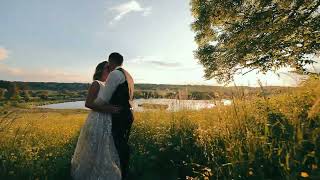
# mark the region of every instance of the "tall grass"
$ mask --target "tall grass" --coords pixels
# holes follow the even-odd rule
[[[70,161],[75,145],[77,139],[77,135],[87,112],[83,111],[59,111],[39,109],[32,110],[11,109],[2,111],[3,114],[0,118],[0,127],[5,127],[0,130],[0,179],[68,179],[69,175]]]
[[[136,120],[131,137],[131,142],[133,150],[131,165],[132,175],[136,179],[185,179],[185,177],[203,179],[296,179],[305,177],[320,178],[320,113],[319,109],[320,87],[320,80],[309,80],[295,91],[289,94],[284,94],[272,97],[264,97],[246,100],[241,94],[234,98],[233,106],[226,107],[218,107],[214,109],[197,111],[165,112],[167,111],[136,113]]]
[[[263,96],[263,87],[261,97],[247,99],[241,91],[237,92],[232,105],[197,111],[185,110],[177,112],[157,111],[136,112],[134,125],[130,139],[131,148],[130,177],[134,179],[169,179],[281,179],[320,178],[320,99],[320,82],[317,78],[306,82],[292,92],[275,96]],[[71,158],[80,128],[86,116],[87,111],[45,110],[34,109],[30,110],[3,110],[0,119],[0,179],[68,179]]]

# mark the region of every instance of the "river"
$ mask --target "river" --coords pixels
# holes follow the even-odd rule
[[[143,105],[147,104],[154,105],[164,105],[166,108],[167,106],[166,110],[173,111],[178,111],[184,109],[198,110],[206,108],[212,108],[216,106],[213,100],[187,100],[165,99],[137,99],[133,101],[133,107],[134,111],[145,111],[146,109]],[[69,102],[39,106],[40,108],[59,109],[86,109],[85,106],[85,102],[83,101],[76,101],[74,102]],[[228,105],[232,104],[232,100],[224,99],[220,101],[217,103],[223,105]]]

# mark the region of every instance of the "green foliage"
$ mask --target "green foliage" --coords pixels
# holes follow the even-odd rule
[[[176,85],[154,84],[135,84],[135,92],[134,97],[137,99],[144,98],[142,99],[155,98],[165,98],[174,99],[178,97],[180,91],[187,92],[186,96],[190,99],[228,99],[232,98],[233,94],[240,89],[245,92],[247,97],[251,97],[259,95],[260,89],[256,87],[249,87],[245,86],[239,87],[210,86],[198,85]],[[20,89],[19,93],[23,100],[27,102],[33,102],[54,100],[65,101],[79,101],[84,100],[87,94],[87,89],[88,84],[74,83],[53,83],[31,82],[16,82],[0,81],[0,88],[6,89],[10,89],[11,84],[16,84],[17,89]],[[268,87],[264,87],[265,91],[268,95],[273,94],[279,94],[285,92],[295,89],[291,87],[284,87],[270,86]],[[49,93],[44,96],[40,95],[45,91]],[[56,85],[57,87],[52,86]]]
[[[25,90],[22,90],[21,94],[20,92],[20,95],[26,103],[27,102],[30,100],[30,96],[29,91]]]
[[[134,98],[138,99],[143,98],[143,99],[156,98],[163,98],[158,92],[157,90],[148,90],[140,91],[142,90],[138,90],[134,92]]]
[[[5,98],[5,90],[0,88],[0,100],[6,99]]]
[[[20,98],[19,93],[19,89],[16,83],[10,83],[8,90],[7,97],[7,99],[14,100],[19,100]]]
[[[43,100],[48,100],[49,92],[47,91],[39,91],[38,93],[38,97],[39,97]]]
[[[213,93],[211,92],[212,93],[204,92],[195,91],[191,92],[188,98],[189,99],[197,100],[208,99],[215,99],[215,97]]]
[[[257,69],[262,72],[266,72],[270,70],[276,70],[282,67],[290,66],[300,73],[311,73],[307,70],[305,65],[315,63],[311,56],[305,56],[308,55],[318,53],[320,45],[319,40],[320,34],[319,30],[320,24],[319,8],[320,0],[288,0],[284,1],[276,0],[228,0],[224,1],[218,0],[191,0],[192,13],[195,20],[192,25],[192,29],[196,32],[195,40],[199,46],[194,55],[205,68],[205,77],[209,79],[216,78],[221,82],[231,81],[234,75],[244,69],[252,70]]]
[[[83,83],[65,83],[47,82],[13,82],[15,83],[17,84],[17,86],[24,90],[45,90],[56,91],[67,90],[71,91],[86,90],[89,88],[89,84]],[[12,82],[6,81],[1,81],[0,79],[0,88],[4,88],[7,89],[11,86],[10,85]]]

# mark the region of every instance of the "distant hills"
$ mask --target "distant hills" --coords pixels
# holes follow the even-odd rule
[[[263,91],[265,95],[277,94],[289,91],[295,88],[293,87],[288,87],[270,86],[262,87],[234,86],[227,87],[221,86],[194,85],[178,85],[156,84],[135,84],[135,97],[142,98],[174,98],[185,96],[188,98],[199,99],[210,99],[211,97],[230,98],[230,97],[240,93],[247,96],[255,95],[259,94]],[[10,85],[15,84],[19,90],[44,91],[55,91],[59,92],[64,91],[76,91],[74,92],[85,91],[89,89],[90,84],[86,83],[68,83],[46,82],[21,82],[17,81],[13,82],[8,81],[0,80],[0,88],[5,89],[9,89]]]
[[[87,83],[69,83],[47,82],[30,82],[14,81],[10,81],[0,80],[0,88],[4,88],[7,89],[10,85],[10,83],[14,83],[19,87],[24,87],[28,89],[29,90],[50,90],[54,91],[63,90],[76,91],[87,90],[91,84]],[[260,87],[238,86],[237,87],[233,86],[220,86],[198,85],[181,85],[161,84],[135,84],[136,91],[137,90],[177,90],[186,89],[186,88],[192,91],[208,92],[216,90],[237,89],[235,88],[250,89],[260,89]],[[266,86],[263,88],[270,89],[292,89],[293,87],[271,86]]]
[[[74,91],[78,91],[87,90],[89,86],[89,84],[87,83],[66,83],[48,82],[30,82],[12,81],[8,81],[0,80],[0,88],[4,88],[7,89],[9,88],[11,83],[15,83],[19,88],[19,89],[36,90],[40,90],[59,91],[63,90]]]

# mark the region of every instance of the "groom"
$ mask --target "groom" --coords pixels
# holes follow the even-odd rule
[[[128,175],[129,155],[130,155],[128,142],[130,131],[133,121],[133,115],[131,109],[131,102],[133,98],[134,84],[133,79],[129,73],[122,68],[123,60],[123,56],[118,53],[111,53],[109,57],[109,65],[110,73],[106,82],[106,86],[103,91],[105,99],[103,100],[108,103],[114,105],[121,107],[121,112],[117,114],[112,114],[112,133],[115,145],[117,149],[119,156],[122,175],[122,179],[126,179]]]

